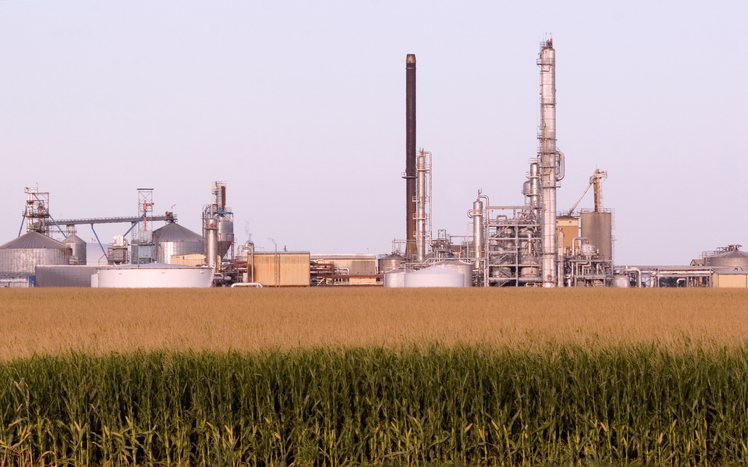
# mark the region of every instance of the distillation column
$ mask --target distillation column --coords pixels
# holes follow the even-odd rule
[[[417,253],[416,262],[422,262],[426,260],[427,250],[427,241],[430,237],[431,231],[431,153],[420,149],[417,161],[417,196],[416,237]]]
[[[408,260],[414,260],[417,254],[416,235],[416,119],[416,58],[414,54],[408,54],[406,58],[406,170],[403,176],[406,180],[406,248],[405,255]]]
[[[557,283],[557,271],[556,267],[557,253],[556,214],[556,197],[558,153],[556,147],[556,113],[555,82],[555,52],[551,38],[542,44],[539,58],[537,63],[540,67],[540,101],[541,99],[539,138],[539,155],[542,196],[543,218],[541,223],[542,239],[542,259],[541,268],[544,287],[555,287]]]

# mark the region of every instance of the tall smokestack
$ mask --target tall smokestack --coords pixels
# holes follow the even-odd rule
[[[412,259],[417,255],[416,234],[416,123],[416,58],[414,54],[408,54],[406,58],[406,170],[403,177],[406,181],[406,258]]]
[[[556,197],[558,161],[558,152],[556,146],[556,120],[555,71],[555,52],[551,38],[542,43],[538,61],[540,68],[540,95],[541,107],[539,135],[539,155],[542,196],[543,217],[541,225],[542,239],[542,259],[541,268],[544,287],[555,287],[557,283],[557,268]]]

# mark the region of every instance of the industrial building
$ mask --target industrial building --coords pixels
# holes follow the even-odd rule
[[[603,206],[603,183],[609,174],[596,168],[578,201],[568,211],[557,207],[557,191],[566,171],[566,156],[557,146],[556,121],[556,51],[551,37],[541,42],[537,61],[540,87],[537,152],[530,161],[526,177],[520,188],[521,201],[513,203],[491,203],[488,193],[479,188],[475,200],[466,200],[469,234],[457,236],[432,228],[432,197],[433,153],[416,147],[416,55],[406,54],[405,150],[405,239],[393,241],[392,252],[384,255],[362,254],[311,254],[307,252],[256,251],[251,241],[237,246],[234,234],[234,213],[227,203],[227,183],[213,181],[210,202],[201,207],[201,233],[194,232],[179,224],[175,213],[154,214],[153,188],[137,188],[137,216],[72,219],[53,219],[49,209],[50,193],[27,187],[23,222],[18,237],[0,246],[0,287],[198,287],[221,286],[289,287],[344,287],[359,286],[418,287],[748,287],[748,256],[737,244],[702,254],[688,265],[615,265],[614,260],[614,211]],[[80,225],[89,225],[108,264],[88,264],[86,242],[75,233]],[[100,240],[94,226],[101,224],[123,224],[123,235],[116,235],[106,247]],[[593,188],[594,208],[576,210],[589,189]]]
[[[700,262],[679,266],[614,266],[613,211],[603,206],[603,183],[608,175],[604,170],[595,170],[581,196],[570,210],[560,210],[556,203],[558,184],[565,176],[565,154],[557,148],[556,121],[556,55],[552,37],[541,43],[537,63],[540,73],[538,152],[530,163],[527,178],[522,187],[523,202],[513,204],[493,204],[481,189],[467,213],[472,225],[471,235],[464,237],[452,236],[440,229],[436,237],[432,237],[431,198],[432,154],[424,150],[416,151],[416,56],[410,53],[406,57],[406,169],[402,177],[406,179],[405,205],[406,219],[405,239],[393,242],[393,252],[380,260],[380,273],[384,274],[384,287],[442,286],[450,280],[438,274],[429,275],[434,266],[450,267],[468,277],[464,286],[502,287],[742,287],[748,284],[741,271],[748,271],[748,255],[739,251],[735,245],[702,255]],[[591,187],[594,194],[594,209],[575,210]],[[411,279],[418,276],[417,286]]]

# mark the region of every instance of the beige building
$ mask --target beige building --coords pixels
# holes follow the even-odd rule
[[[712,282],[713,287],[726,288],[748,288],[748,272],[717,272],[713,273]]]
[[[256,252],[247,258],[248,267],[247,282],[256,282],[261,284],[265,287],[286,287],[290,286],[305,287],[310,286],[310,254],[306,252]]]

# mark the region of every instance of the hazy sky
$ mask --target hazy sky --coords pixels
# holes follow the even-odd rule
[[[199,233],[201,207],[209,201],[212,180],[228,182],[228,202],[235,212],[237,240],[272,249],[274,239],[280,247],[317,253],[389,253],[392,239],[405,236],[405,56],[413,52],[417,58],[417,145],[433,152],[433,227],[458,236],[467,233],[467,211],[481,188],[494,204],[522,204],[521,186],[537,147],[539,72],[536,62],[540,41],[551,32],[557,53],[558,146],[567,156],[566,176],[558,193],[558,209],[571,208],[597,167],[608,171],[603,204],[615,210],[616,264],[686,264],[701,252],[731,243],[748,244],[746,109],[748,105],[747,1],[519,1],[461,2],[433,1],[261,1],[130,0],[124,1],[8,0],[0,2],[0,156],[3,166],[0,188],[0,244],[17,237],[27,185],[51,192],[51,214],[57,218],[136,215],[137,187],[153,187],[157,213],[175,206],[181,224]],[[104,241],[129,228],[124,225],[96,228]],[[87,225],[78,234],[88,241],[94,236]],[[590,192],[580,207],[593,206]]]

